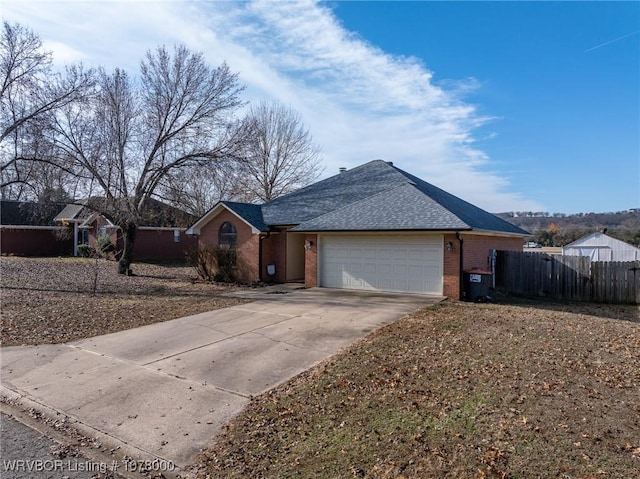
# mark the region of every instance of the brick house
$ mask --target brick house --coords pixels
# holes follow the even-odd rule
[[[200,247],[215,247],[221,245],[235,248],[239,274],[244,281],[303,281],[307,287],[325,287],[443,295],[458,299],[462,298],[463,271],[474,269],[486,270],[491,268],[491,250],[522,250],[523,239],[527,232],[382,160],[375,160],[261,205],[220,201],[188,229],[187,234],[198,235]]]
[[[133,254],[134,260],[180,260],[185,259],[187,253],[197,247],[197,238],[185,234],[188,225],[194,221],[195,217],[180,210],[150,198],[143,212],[143,225],[138,228]],[[119,228],[104,216],[99,214],[89,206],[90,202],[68,204],[55,218],[56,222],[68,225],[73,229],[73,253],[77,256],[77,246],[83,244],[87,244],[96,247],[99,236],[105,235],[109,237],[117,252],[123,250],[123,241]],[[91,201],[100,201],[95,198]]]

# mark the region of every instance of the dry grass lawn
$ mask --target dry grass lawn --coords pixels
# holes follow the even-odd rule
[[[448,301],[434,308],[422,310],[379,330],[347,350],[267,394],[254,398],[245,412],[234,420],[204,455],[193,472],[200,478],[309,478],[367,477],[372,478],[640,478],[640,327],[637,307],[528,302],[512,305],[478,305]]]
[[[510,304],[470,304],[451,301],[417,312],[372,333],[368,337],[280,387],[255,398],[200,457],[190,474],[203,478],[334,478],[357,477],[384,478],[640,478],[640,307],[510,300]],[[89,260],[1,258],[2,310],[2,345],[46,343],[68,341],[236,304],[243,301],[219,296],[229,288],[196,282],[192,268],[136,264],[134,277],[117,276],[116,264]]]
[[[233,287],[197,282],[194,268],[183,266],[174,266],[140,263],[133,264],[134,276],[129,277],[117,274],[117,263],[108,261],[77,258],[34,258],[0,257],[0,277],[1,295],[0,314],[1,322],[0,339],[3,346],[66,342],[96,335],[104,334],[238,304],[247,301],[220,296]]]

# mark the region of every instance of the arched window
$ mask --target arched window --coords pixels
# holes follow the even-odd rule
[[[219,246],[224,247],[230,248],[235,247],[237,239],[236,229],[233,224],[229,222],[224,222],[221,226],[219,230]]]

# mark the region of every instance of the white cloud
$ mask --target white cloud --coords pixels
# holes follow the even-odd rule
[[[51,52],[52,57],[59,63],[68,64],[82,62],[87,60],[83,52],[65,43],[57,41],[47,41],[43,41],[43,46],[46,51]]]
[[[489,119],[479,115],[474,107],[460,99],[468,90],[480,87],[473,79],[434,83],[432,74],[419,59],[389,55],[343,28],[330,9],[313,2],[147,2],[37,2],[5,0],[3,16],[26,24],[40,34],[61,61],[80,59],[89,65],[119,66],[135,71],[145,51],[159,44],[185,43],[192,49],[202,51],[213,65],[226,60],[247,86],[248,100],[275,99],[287,103],[300,112],[316,141],[321,145],[328,175],[337,172],[339,166],[351,167],[376,158],[393,161],[395,165],[490,211],[519,210],[542,210],[542,206],[510,191],[508,179],[490,170],[492,161],[474,146],[474,130]]]

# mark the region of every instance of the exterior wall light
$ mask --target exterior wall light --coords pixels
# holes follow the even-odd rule
[[[446,243],[446,250],[448,251],[452,251],[453,243],[450,241]]]

